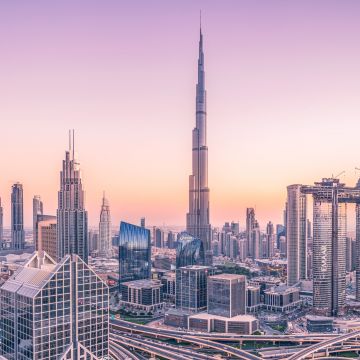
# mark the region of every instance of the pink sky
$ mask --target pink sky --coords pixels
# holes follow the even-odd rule
[[[98,223],[102,192],[106,191],[110,202],[113,221],[116,225],[121,219],[136,222],[143,215],[149,224],[185,224],[188,195],[188,177],[191,167],[191,132],[194,125],[195,94],[199,9],[202,7],[208,99],[209,178],[212,224],[239,219],[244,227],[245,207],[255,206],[262,228],[268,220],[281,221],[287,186],[292,183],[311,183],[346,169],[344,181],[351,185],[356,182],[354,167],[360,165],[358,132],[360,119],[360,3],[356,1],[218,1],[74,1],[39,1],[23,2],[15,0],[0,3],[0,80],[0,194],[4,203],[5,225],[9,225],[10,188],[14,181],[24,183],[26,224],[31,225],[31,200],[34,194],[42,195],[46,213],[56,213],[60,166],[67,146],[67,130],[74,127],[86,193],[86,202],[91,225]]]

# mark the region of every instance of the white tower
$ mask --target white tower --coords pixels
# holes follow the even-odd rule
[[[103,195],[101,210],[100,214],[99,231],[99,257],[112,257],[111,232],[111,220],[109,203],[105,196],[105,192]]]

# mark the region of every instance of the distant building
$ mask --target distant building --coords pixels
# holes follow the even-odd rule
[[[66,255],[58,264],[46,254],[36,252],[25,265],[14,274],[0,289],[0,306],[1,310],[0,319],[0,354],[11,360],[66,359],[76,359],[103,360],[108,359],[109,337],[109,293],[107,285],[88,266],[78,255]],[[86,287],[97,290],[88,291]]]
[[[265,258],[272,258],[274,254],[274,226],[271,221],[269,221],[266,228],[266,245]]]
[[[208,277],[207,289],[208,293],[208,313],[214,315],[229,317],[245,314],[246,310],[246,277],[242,275],[228,274],[220,274]]]
[[[145,279],[151,279],[151,239],[150,232],[148,229],[124,222],[121,222],[120,226],[119,241],[119,283],[130,281]]]
[[[34,244],[36,244],[37,238],[37,232],[36,230],[38,218],[39,215],[43,215],[43,203],[41,200],[41,199],[40,195],[35,195],[33,198],[33,240]]]
[[[145,216],[144,218],[143,216],[140,220],[140,226],[145,228],[146,224]]]
[[[253,235],[253,230],[255,226],[255,212],[253,208],[247,208],[246,211],[246,244],[247,256],[254,258],[253,251],[252,241]]]
[[[176,268],[178,268],[190,265],[205,265],[205,253],[203,243],[201,240],[185,232],[182,232],[179,238],[176,253]]]
[[[163,248],[164,246],[164,233],[160,228],[154,227],[153,231],[154,245],[155,247],[159,248]]]
[[[85,194],[82,183],[81,174],[78,161],[75,159],[74,138],[74,132],[69,132],[69,150],[65,152],[65,158],[62,163],[62,169],[60,173],[60,188],[58,192],[57,227],[57,251],[59,258],[63,258],[66,254],[78,254],[87,264],[88,260],[88,215],[85,209]]]
[[[89,253],[93,255],[94,253],[97,254],[99,249],[99,235],[97,231],[91,229],[88,233],[88,245]]]
[[[3,209],[1,201],[1,196],[0,198],[0,249],[4,248],[3,229]]]
[[[112,257],[113,255],[111,240],[111,219],[109,201],[105,198],[105,194],[104,192],[100,214],[99,229],[99,246],[98,248],[100,257]]]
[[[287,219],[286,232],[288,268],[287,273],[287,282],[288,286],[294,285],[300,281],[307,278],[307,242],[306,229],[307,225],[306,210],[306,195],[301,192],[301,185],[295,184],[297,185],[291,185],[287,187]]]
[[[144,279],[140,280],[126,282],[121,283],[121,296],[122,294],[120,305],[125,306],[128,310],[135,311],[143,311],[148,313],[151,312],[153,313],[162,309],[164,305],[163,298],[163,292],[162,288],[163,286],[161,282],[157,280]]]
[[[37,222],[35,231],[37,235],[37,245],[36,250],[40,252],[44,251],[49,254],[52,259],[56,260],[58,259],[57,248],[57,220],[54,215],[53,219],[48,220],[44,220]]]
[[[157,254],[159,255],[155,255],[154,262],[154,267],[158,269],[169,270],[171,270],[172,264],[170,257],[162,254]]]
[[[16,183],[12,186],[11,201],[11,228],[12,250],[20,250],[24,249],[25,245],[24,219],[23,214],[23,187],[21,183]]]
[[[207,277],[214,274],[212,268],[205,266],[192,265],[192,266],[181,267],[176,270],[176,307],[184,311],[190,312],[197,312],[206,310],[207,306]]]
[[[262,257],[261,254],[261,250],[262,248],[261,243],[262,241],[260,229],[259,225],[257,221],[254,222],[251,234],[251,243],[250,245],[251,251],[250,255],[253,260],[255,259],[259,259]]]
[[[283,312],[288,310],[293,309],[301,305],[302,301],[300,298],[300,292],[298,288],[285,286],[276,286],[278,287],[273,287],[264,291],[265,296],[264,299],[264,305],[268,310],[277,311]]]

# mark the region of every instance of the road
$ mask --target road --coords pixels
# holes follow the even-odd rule
[[[111,323],[111,329],[113,334],[116,330],[120,331],[124,330],[131,331],[148,334],[152,336],[160,336],[168,338],[173,338],[178,340],[195,344],[208,347],[235,357],[240,359],[251,360],[259,360],[259,357],[248,352],[225,344],[220,344],[214,341],[204,338],[200,338],[197,334],[190,332],[181,332],[170,330],[154,328],[148,327],[149,326],[135,324],[120,320],[113,320]]]
[[[327,348],[338,343],[351,339],[351,338],[360,337],[360,330],[359,330],[348,333],[326,340],[310,346],[304,349],[289,357],[288,360],[300,360],[305,359],[309,356],[320,350],[326,349]]]

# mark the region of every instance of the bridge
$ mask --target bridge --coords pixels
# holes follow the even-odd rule
[[[329,339],[310,346],[306,348],[301,350],[295,354],[289,357],[288,360],[301,360],[313,355],[317,352],[321,350],[327,349],[330,347],[348,340],[356,338],[360,338],[360,330],[358,330],[346,334]],[[348,349],[351,350],[351,347]]]

